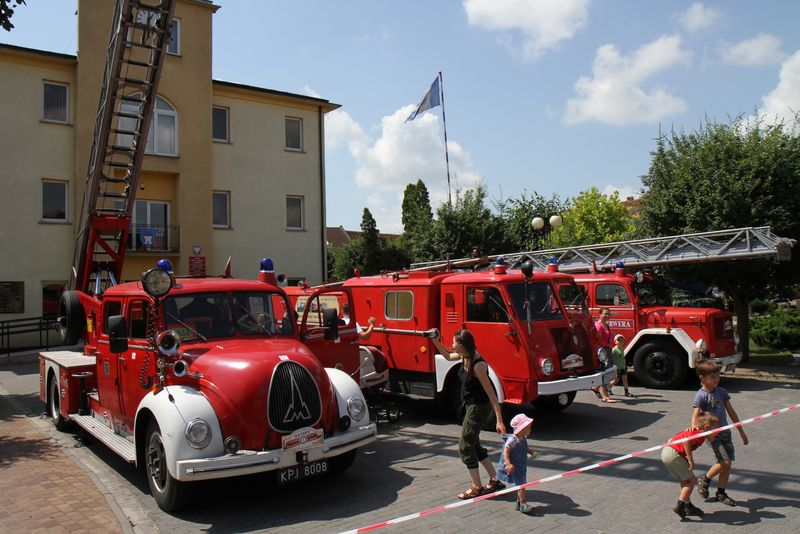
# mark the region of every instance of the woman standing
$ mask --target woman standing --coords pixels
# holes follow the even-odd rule
[[[460,330],[455,333],[451,351],[445,348],[440,338],[434,338],[433,342],[441,354],[449,360],[462,359],[462,400],[466,407],[459,444],[459,451],[461,459],[468,469],[472,484],[468,490],[458,494],[458,499],[469,499],[504,488],[503,484],[497,480],[495,467],[488,456],[488,451],[480,443],[480,432],[482,427],[490,418],[493,410],[496,417],[496,429],[499,434],[505,434],[506,430],[502,417],[500,405],[489,378],[487,364],[477,351],[474,336],[468,330]],[[490,478],[486,487],[481,484],[479,465],[483,466]]]
[[[611,317],[609,308],[601,308],[599,312],[599,317],[595,324],[596,335],[600,345],[600,351],[606,356],[603,362],[603,368],[606,368],[611,362],[611,353],[613,345],[611,330],[607,320]],[[598,398],[607,403],[615,403],[619,401],[611,398],[605,385],[598,387],[593,387],[592,390]]]

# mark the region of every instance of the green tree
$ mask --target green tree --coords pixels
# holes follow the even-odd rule
[[[421,179],[415,184],[408,184],[404,192],[402,207],[402,221],[404,232],[400,243],[394,245],[403,248],[411,261],[427,261],[433,259],[432,237],[433,217],[428,189]]]
[[[433,226],[433,246],[436,259],[444,259],[449,252],[457,258],[469,256],[476,247],[482,255],[506,252],[507,245],[504,241],[503,223],[499,216],[492,213],[485,203],[487,194],[485,186],[481,184],[474,189],[464,190],[456,189],[455,203],[444,203],[437,209],[437,217]]]
[[[10,20],[14,13],[14,9],[20,5],[25,5],[26,0],[0,0],[0,27],[7,31],[11,31],[14,27]]]
[[[379,272],[381,259],[381,248],[380,235],[377,228],[377,224],[369,209],[365,207],[362,214],[361,231],[361,237],[356,240],[359,244],[361,252],[362,266],[362,274],[375,274]]]
[[[538,216],[543,218],[547,221],[551,215],[564,213],[566,209],[565,203],[556,195],[548,199],[534,191],[530,196],[525,192],[518,198],[505,199],[497,203],[497,208],[503,223],[504,239],[510,248],[504,252],[540,250],[544,247],[545,232],[535,230],[532,225],[533,219]]]
[[[642,228],[651,235],[668,235],[753,226],[770,225],[775,234],[794,239],[800,238],[800,219],[797,215],[800,204],[800,116],[796,116],[790,125],[784,124],[745,123],[740,116],[727,124],[708,121],[699,130],[688,133],[681,131],[658,139],[647,175],[641,179],[648,189],[641,199]],[[722,288],[734,301],[741,350],[746,360],[749,355],[749,303],[755,297],[765,295],[771,287],[795,284],[799,281],[800,263],[796,250],[792,261],[779,265],[756,262],[729,262],[724,266],[699,264],[677,271]]]
[[[609,197],[599,191],[595,186],[587,190],[582,192],[568,201],[566,210],[563,214],[563,222],[562,226],[551,231],[547,239],[547,247],[557,248],[561,247],[587,245],[631,239],[634,229],[633,221],[626,207],[620,200],[616,191]]]

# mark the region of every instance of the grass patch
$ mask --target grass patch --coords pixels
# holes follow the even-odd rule
[[[752,342],[750,344],[750,358],[748,364],[752,365],[779,366],[784,366],[794,361],[791,353],[787,351],[780,351],[766,347],[762,347]]]

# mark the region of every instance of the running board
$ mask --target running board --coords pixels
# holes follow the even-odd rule
[[[82,428],[117,454],[130,463],[135,463],[136,459],[135,445],[123,437],[115,433],[105,425],[99,422],[90,415],[86,415],[70,414],[70,419],[76,422]]]

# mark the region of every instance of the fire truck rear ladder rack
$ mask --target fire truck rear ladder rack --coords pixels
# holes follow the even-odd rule
[[[551,258],[555,257],[561,272],[583,272],[613,268],[617,262],[623,262],[626,268],[737,260],[770,259],[777,261],[788,261],[791,257],[791,249],[796,241],[774,235],[769,226],[761,226],[681,235],[574,247],[493,255],[484,259],[484,263],[502,257],[513,267],[518,267],[527,260],[532,261],[535,269],[545,270]],[[462,259],[449,262],[412,263],[411,270],[429,271],[473,265],[480,261],[473,259]]]
[[[140,170],[157,93],[157,89],[169,39],[175,0],[117,0],[100,96],[79,221],[70,284],[70,288],[90,292],[90,279],[94,277],[98,287],[102,276],[112,283],[119,279],[130,232],[130,223]]]

